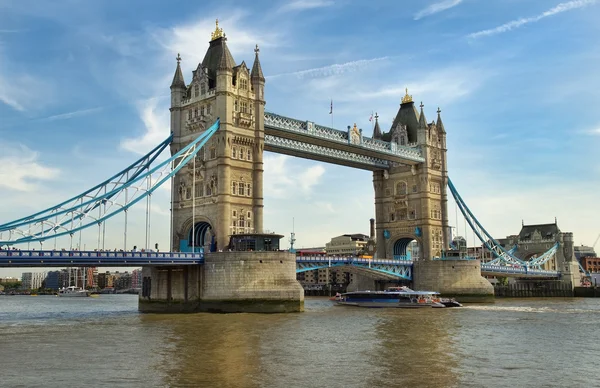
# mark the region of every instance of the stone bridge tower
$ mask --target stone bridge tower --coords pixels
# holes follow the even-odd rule
[[[381,133],[377,119],[374,130],[374,138],[392,142],[392,147],[403,147],[420,148],[426,162],[415,166],[399,165],[392,166],[389,171],[374,171],[373,176],[375,195],[375,202],[377,238],[377,258],[405,258],[411,250],[413,260],[427,260],[441,256],[442,251],[447,249],[449,238],[447,204],[447,191],[446,134],[438,108],[437,121],[427,122],[423,109],[424,105],[420,103],[420,113],[415,106],[412,98],[407,90],[389,132]]]
[[[228,244],[230,235],[237,233],[263,232],[263,158],[264,132],[263,126],[264,110],[264,87],[265,81],[259,60],[259,49],[256,45],[254,62],[251,71],[243,60],[238,66],[227,46],[227,39],[217,22],[203,60],[192,73],[192,81],[186,85],[179,62],[181,58],[177,56],[177,66],[171,87],[171,130],[173,134],[171,153],[175,153],[193,140],[220,118],[220,128],[198,154],[196,158],[177,174],[173,182],[172,193],[172,251],[193,251],[202,247],[207,251],[223,250]]]

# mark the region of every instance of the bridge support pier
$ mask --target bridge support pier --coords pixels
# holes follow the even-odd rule
[[[481,276],[480,260],[424,260],[415,262],[413,268],[413,281],[414,289],[419,290],[428,290],[440,292],[443,296],[454,297],[461,302],[489,302],[494,300],[494,290],[490,282]]]
[[[182,313],[189,312],[243,312],[266,313],[299,312],[304,310],[304,290],[296,279],[295,264],[295,254],[275,251],[237,252],[221,252],[206,254],[204,264],[196,266],[154,267],[143,267],[143,288],[139,300],[139,311],[144,312]]]

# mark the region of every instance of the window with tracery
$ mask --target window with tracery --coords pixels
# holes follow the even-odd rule
[[[198,97],[199,95],[199,86],[197,85],[195,85],[194,88],[195,97]]]
[[[232,158],[236,159],[237,157],[237,147],[233,147],[232,150]]]
[[[246,196],[250,197],[251,195],[251,185],[252,184],[248,183],[246,185]]]
[[[407,186],[406,182],[398,182],[396,186],[396,195],[406,195],[407,193]]]

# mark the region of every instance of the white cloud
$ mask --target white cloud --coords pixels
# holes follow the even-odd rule
[[[446,10],[454,7],[458,5],[464,1],[462,0],[445,0],[433,4],[421,10],[414,15],[414,20],[418,20],[426,16],[429,16]]]
[[[169,118],[170,112],[161,104],[159,105],[160,98],[154,98],[141,102],[139,102],[137,108],[140,114],[140,117],[143,122],[146,130],[142,136],[135,138],[130,138],[122,140],[120,144],[122,148],[138,154],[144,154],[161,142],[169,135],[170,131]]]
[[[600,136],[600,127],[587,131],[588,134],[593,135]]]
[[[288,3],[280,8],[279,12],[297,11],[301,11],[311,9],[326,7],[330,6],[334,4],[334,2],[330,0],[297,0]]]
[[[321,164],[316,162],[308,168],[304,168],[296,163],[290,163],[291,157],[284,155],[277,155],[265,154],[264,159],[264,192],[267,192],[270,197],[277,198],[288,198],[299,195],[303,198],[309,198],[312,194],[312,190],[320,181],[326,169]]]
[[[498,34],[510,31],[526,24],[537,22],[545,18],[568,11],[585,7],[591,5],[596,4],[598,0],[575,0],[562,3],[536,16],[525,18],[520,18],[506,23],[500,26],[494,28],[472,33],[467,36],[470,38],[476,38]]]
[[[277,77],[290,76],[295,76],[300,79],[311,78],[328,77],[334,75],[339,75],[364,69],[366,68],[375,62],[383,61],[388,59],[388,57],[379,57],[381,58],[366,59],[353,61],[340,64],[334,64],[322,67],[274,75],[265,77],[269,80]]]
[[[30,192],[38,189],[38,181],[45,180],[47,181],[56,178],[60,172],[58,169],[44,166],[38,160],[38,153],[21,144],[15,144],[3,143],[0,147],[0,182],[0,186],[10,190],[25,192]]]
[[[50,116],[38,119],[38,121],[51,121],[71,119],[71,118],[84,116],[102,111],[105,108],[101,107],[97,107],[95,108],[85,109],[64,113]]]

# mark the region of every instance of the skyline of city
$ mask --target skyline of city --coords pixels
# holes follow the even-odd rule
[[[591,245],[598,233],[594,222],[600,208],[594,198],[600,166],[593,156],[600,142],[600,119],[595,109],[600,78],[593,65],[600,56],[599,43],[585,39],[599,30],[594,23],[600,13],[597,0],[557,2],[526,1],[516,5],[500,1],[487,1],[485,6],[469,1],[429,1],[427,6],[393,2],[368,5],[329,1],[297,1],[279,4],[263,13],[265,1],[231,8],[233,3],[208,2],[201,9],[189,1],[189,14],[182,15],[165,5],[134,2],[120,5],[97,3],[83,9],[69,7],[67,2],[28,8],[25,3],[0,4],[0,22],[7,28],[0,31],[0,133],[5,141],[0,146],[0,188],[9,195],[0,205],[1,223],[11,221],[73,196],[118,171],[164,139],[169,133],[168,89],[175,67],[175,56],[180,52],[186,82],[205,53],[215,18],[219,18],[236,63],[251,63],[254,45],[258,43],[266,82],[265,92],[268,111],[341,129],[356,123],[367,137],[372,133],[371,115],[377,112],[383,130],[388,131],[406,87],[417,102],[423,101],[428,122],[434,119],[439,104],[448,136],[449,173],[460,193],[487,229],[498,238],[517,233],[521,224],[553,223],[556,216],[561,230],[574,232],[576,244]],[[331,237],[347,233],[366,233],[374,215],[372,173],[269,153],[265,155],[265,228],[286,235],[284,248],[294,223],[298,247],[323,246]],[[167,251],[169,228],[169,186],[154,195],[151,245]],[[142,247],[145,207],[141,204],[130,211],[128,247]],[[122,249],[123,226],[112,220],[105,247]],[[449,202],[450,221],[472,246],[475,240]],[[97,247],[97,236],[87,231],[82,241],[90,251]],[[56,248],[69,248],[69,239],[60,239]],[[12,269],[0,269],[0,276],[10,276]],[[348,23],[361,15],[361,23]]]

